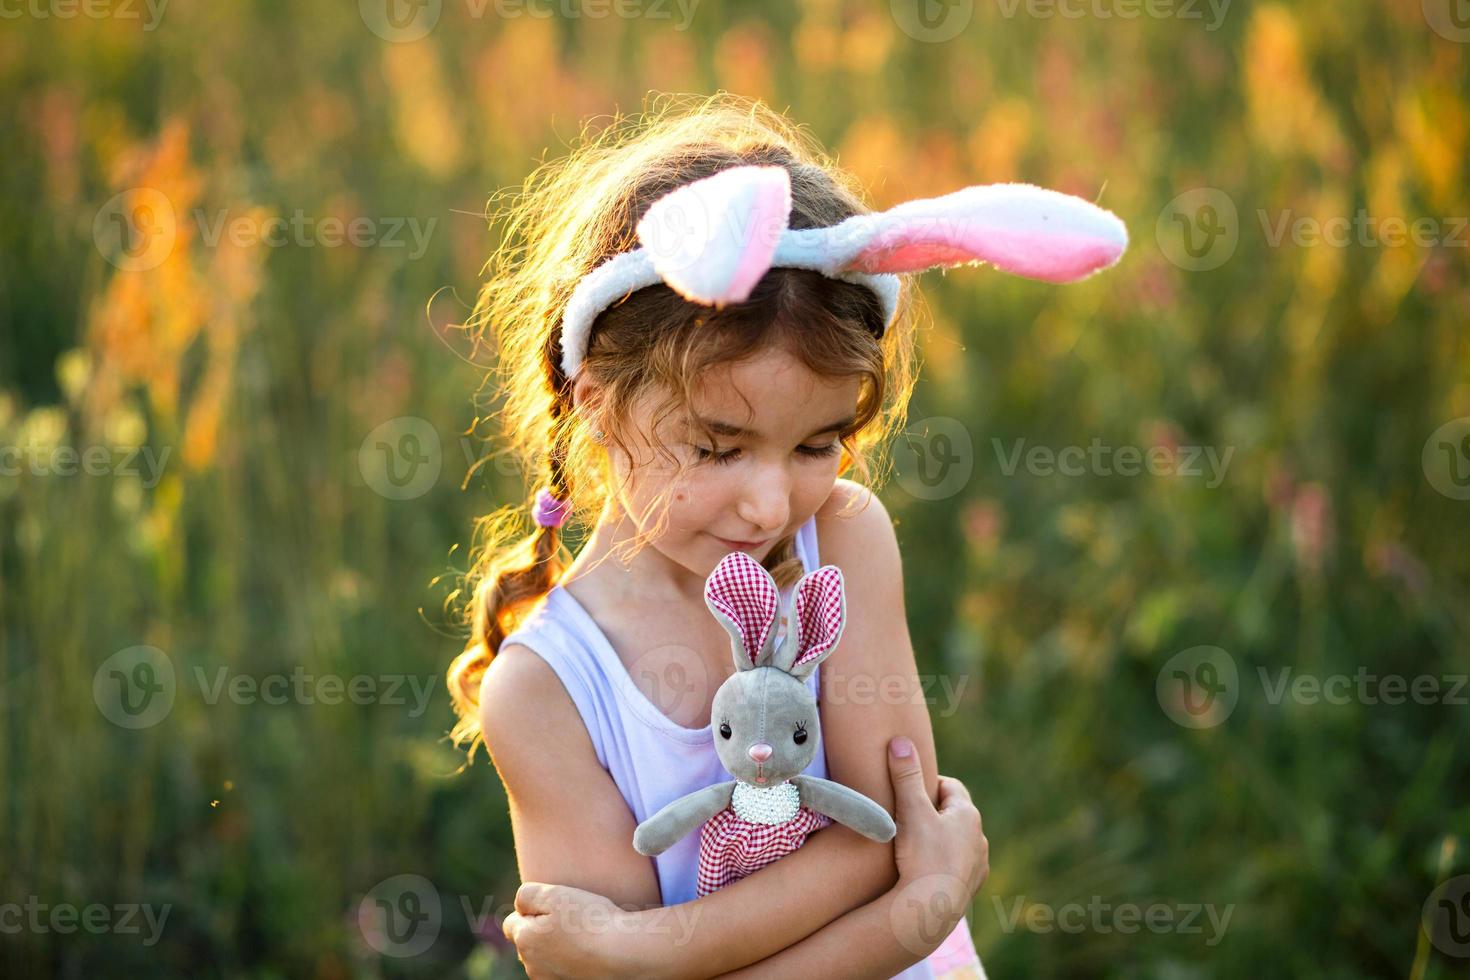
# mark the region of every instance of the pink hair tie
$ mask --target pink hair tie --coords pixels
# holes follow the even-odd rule
[[[571,502],[557,498],[548,488],[542,488],[537,492],[533,518],[536,524],[543,527],[561,527],[571,510]]]

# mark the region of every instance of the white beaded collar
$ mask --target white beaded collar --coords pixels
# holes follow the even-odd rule
[[[800,796],[798,787],[791,780],[768,787],[763,787],[737,780],[733,793],[731,805],[738,817],[749,822],[770,825],[779,825],[794,819],[800,806]]]

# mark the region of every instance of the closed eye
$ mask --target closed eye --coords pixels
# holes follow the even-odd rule
[[[693,446],[698,462],[711,461],[717,464],[729,464],[739,457],[741,450],[737,448],[718,453],[711,449],[700,446]],[[800,445],[795,449],[798,454],[811,458],[826,458],[837,454],[841,448],[840,440],[827,445],[819,446]]]

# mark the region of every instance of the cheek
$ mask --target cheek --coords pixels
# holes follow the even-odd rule
[[[730,488],[730,481],[720,479],[718,474],[709,473],[690,474],[674,486],[671,498],[671,507],[680,524],[687,526],[704,523],[707,518],[729,507],[733,499]]]
[[[825,502],[834,490],[839,468],[837,459],[823,461],[824,465],[812,464],[794,484],[793,491],[796,509],[814,512]]]

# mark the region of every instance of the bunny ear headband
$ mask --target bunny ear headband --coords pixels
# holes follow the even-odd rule
[[[794,586],[794,598],[784,637],[778,649],[775,629],[782,598],[771,574],[747,553],[735,550],[724,557],[707,580],[704,593],[707,606],[730,635],[732,651],[737,671],[772,666],[803,680],[835,648],[845,626],[845,593],[842,573],[836,565],[826,565],[804,575]]]
[[[883,306],[885,330],[897,311],[900,282],[896,275],[986,262],[1015,275],[1057,283],[1075,281],[1116,263],[1127,246],[1127,229],[1114,214],[1075,196],[1022,183],[976,185],[936,198],[911,200],[879,213],[856,215],[832,227],[790,229],[790,174],[783,166],[736,166],[682,186],[655,200],[636,228],[641,247],[607,259],[578,283],[565,310],[561,334],[562,364],[566,378],[574,378],[586,354],[593,321],[603,309],[636,290],[663,282],[691,302],[718,307],[745,300],[768,269],[775,267],[805,268],[871,288]]]

